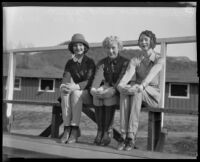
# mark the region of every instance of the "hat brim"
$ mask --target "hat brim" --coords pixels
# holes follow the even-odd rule
[[[87,52],[89,48],[89,43],[87,41],[80,39],[81,40],[72,41],[68,44],[68,48],[70,52],[74,53],[73,50],[73,45],[76,43],[81,43],[88,48],[86,50],[85,52]]]

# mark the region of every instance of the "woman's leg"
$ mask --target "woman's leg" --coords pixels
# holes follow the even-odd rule
[[[144,91],[141,92],[131,96],[131,111],[129,121],[128,134],[128,138],[132,140],[129,140],[129,145],[127,148],[127,150],[131,149],[132,146],[131,145],[133,144],[134,146],[135,142],[137,133],[139,124],[139,119],[141,107],[143,101],[146,105],[153,106],[157,106],[160,97],[159,89],[151,87],[152,86],[147,86]],[[132,141],[132,144],[131,143]]]
[[[83,100],[82,102],[82,97],[83,91],[81,90],[76,90],[72,92],[71,93],[71,98],[70,96],[72,111],[72,115],[71,126],[72,128],[70,136],[68,140],[68,143],[73,143],[77,141],[79,134],[79,125],[81,116],[82,108]]]
[[[130,97],[131,96],[127,95],[120,94],[120,129],[121,137],[119,142],[118,145],[117,149],[119,150],[123,150],[125,146],[125,143],[126,135],[128,131],[128,124],[130,112]]]
[[[70,124],[72,115],[72,111],[70,105],[70,94],[68,94],[61,92],[61,101],[62,115],[64,126],[64,133],[62,137],[60,142],[62,143],[66,143],[68,140],[71,130]]]
[[[97,126],[97,134],[95,138],[94,142],[96,145],[100,145],[101,143],[104,131],[103,132],[104,128],[105,113],[105,109],[103,105],[103,101],[102,100],[95,97],[93,97],[93,103],[95,107],[95,118]]]
[[[118,105],[118,103],[119,97],[115,95],[109,98],[105,98],[103,101],[105,106],[105,112],[104,116],[105,114],[104,127],[104,135],[102,139],[102,145],[106,146],[107,145],[111,142],[112,133],[113,129],[114,115],[115,115],[116,105]]]
[[[105,112],[104,116],[105,114],[104,127],[104,134],[102,140],[102,145],[107,146],[111,141],[112,134],[113,128],[114,117],[115,113],[116,107],[115,105],[111,106],[105,106]]]
[[[131,96],[127,95],[120,94],[120,131],[123,139],[125,139],[126,135],[128,131],[128,124],[130,113],[130,97]]]

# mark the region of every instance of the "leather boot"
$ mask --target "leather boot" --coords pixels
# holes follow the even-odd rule
[[[78,138],[78,131],[79,127],[77,126],[71,126],[72,128],[70,136],[67,143],[76,143]]]
[[[71,126],[64,126],[64,133],[60,141],[62,143],[67,143],[69,137],[71,132]]]
[[[95,116],[97,127],[97,134],[95,138],[94,142],[96,145],[100,145],[101,143],[101,142],[103,135],[103,118],[102,120],[103,115],[104,107],[95,107]]]
[[[105,107],[105,124],[104,131],[104,135],[102,139],[102,145],[106,146],[110,144],[112,136],[113,128],[113,124],[115,111],[115,107],[113,106],[108,106],[110,107]]]

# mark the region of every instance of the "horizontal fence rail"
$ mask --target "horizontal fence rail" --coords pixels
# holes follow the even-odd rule
[[[149,107],[142,107],[142,111],[146,111],[159,112],[169,113],[176,114],[184,114],[193,115],[197,115],[199,114],[198,111],[194,110],[190,110],[189,108],[187,109],[175,109],[167,108],[167,107],[163,109],[164,108],[153,107],[147,106]],[[29,100],[31,101],[25,100],[3,100],[4,103],[21,104],[37,105],[50,106],[56,105],[60,105],[60,103],[58,102],[53,102],[37,101],[33,101]],[[88,107],[94,107],[94,105],[85,105]]]
[[[34,52],[50,51],[67,50],[68,50],[68,46],[66,45],[62,45],[60,46],[43,47],[26,48],[16,49],[11,50],[7,50],[6,53],[8,53],[12,52],[17,54],[17,53]],[[163,42],[167,43],[165,44],[170,44],[187,43],[191,43],[196,42],[196,36],[189,36],[187,37],[181,37],[165,38],[158,38],[157,40],[157,44],[161,44]],[[136,40],[133,40],[129,41],[123,41],[123,45],[126,47],[134,46],[138,46],[138,41]],[[93,48],[102,47],[102,43],[89,43],[90,47]]]

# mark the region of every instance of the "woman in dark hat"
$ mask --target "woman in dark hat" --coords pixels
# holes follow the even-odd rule
[[[102,145],[107,146],[111,141],[112,129],[115,111],[117,106],[119,103],[119,93],[117,92],[117,88],[116,86],[120,78],[120,77],[125,71],[128,64],[128,59],[120,55],[120,51],[122,50],[123,46],[122,42],[121,42],[117,36],[109,36],[111,37],[106,37],[103,42],[103,46],[106,53],[107,53],[107,57],[99,61],[96,72],[91,89],[91,93],[93,96],[93,103],[95,106],[95,114],[97,125],[97,134],[95,139],[94,142],[96,145]]]
[[[156,45],[156,36],[152,31],[146,30],[141,32],[139,36],[138,43],[139,47],[142,49],[143,53],[139,56],[131,59],[126,71],[124,75],[117,86],[120,93],[120,129],[122,138],[118,145],[118,150],[124,149],[128,151],[133,149],[135,144],[138,129],[140,112],[142,104],[155,107],[158,106],[160,99],[159,76],[159,73],[162,69],[164,62],[164,58],[158,53],[154,49]]]
[[[87,56],[86,55],[86,54],[89,49],[89,45],[82,34],[74,34],[68,46],[69,51],[72,53],[72,59],[68,60],[65,66],[62,82],[61,87],[60,85],[61,98],[62,116],[64,124],[64,133],[61,139],[61,143],[75,143],[80,135],[79,126],[81,116],[82,108],[82,104],[84,103],[88,104],[92,103],[92,97],[90,94],[89,90],[91,86],[95,71],[95,64],[93,60]]]

